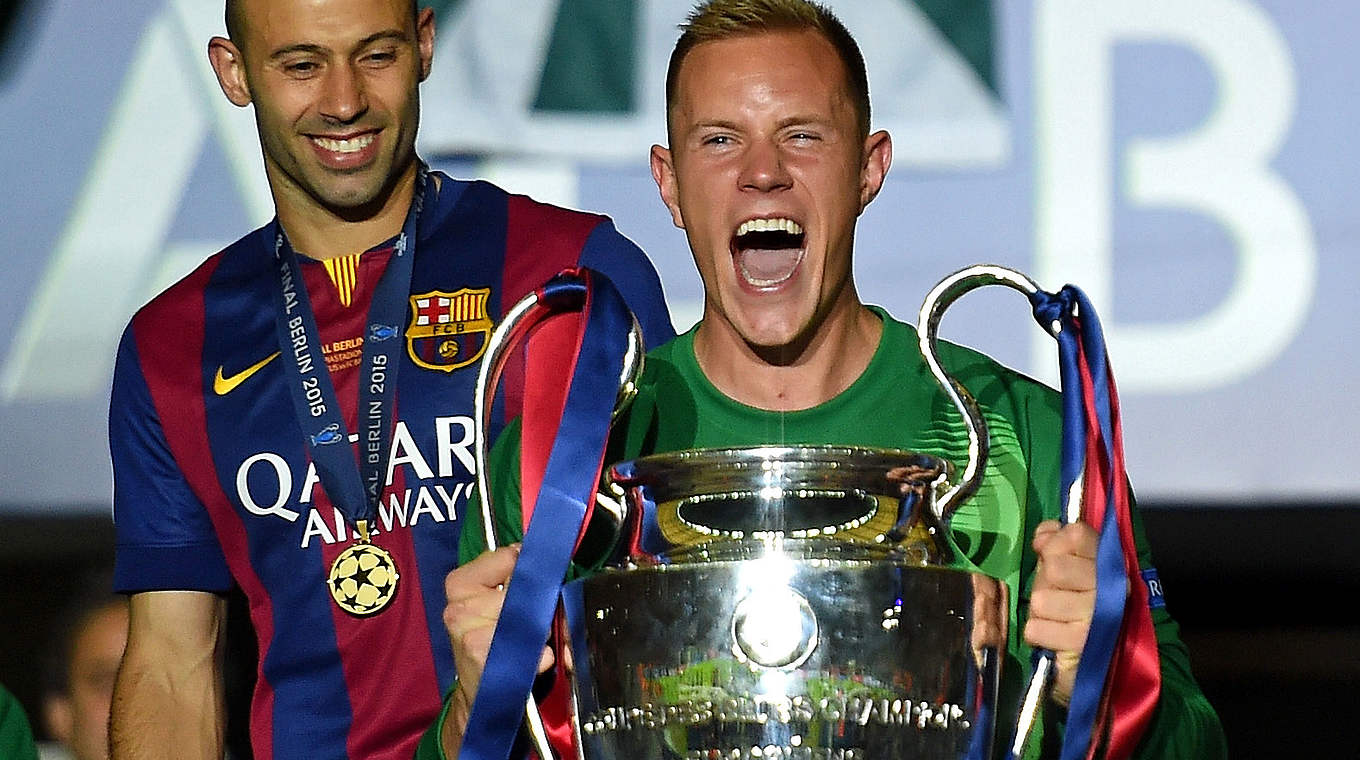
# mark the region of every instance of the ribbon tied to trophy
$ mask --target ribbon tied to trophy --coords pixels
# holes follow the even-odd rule
[[[1058,343],[1063,406],[1062,499],[1064,522],[1083,518],[1100,533],[1097,552],[1097,589],[1094,615],[1081,656],[1066,722],[1061,760],[1083,760],[1094,757],[1103,744],[1107,760],[1129,758],[1152,716],[1160,691],[1159,656],[1150,614],[1151,601],[1139,567],[1132,525],[1130,490],[1125,469],[1118,398],[1098,316],[1083,291],[1069,284],[1054,295],[1037,289],[1029,294],[1036,320],[1053,334]],[[1052,654],[1036,653],[1035,667],[1052,668]]]

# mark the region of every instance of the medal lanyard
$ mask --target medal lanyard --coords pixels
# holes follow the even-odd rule
[[[275,256],[280,283],[277,293],[276,322],[279,344],[288,360],[284,362],[294,408],[319,479],[330,501],[358,531],[365,541],[384,488],[389,457],[400,347],[401,323],[405,315],[413,267],[418,221],[429,185],[424,165],[419,165],[411,205],[389,261],[374,291],[363,337],[357,438],[357,458],[321,348],[321,337],[303,280],[299,260],[280,224],[275,220]]]

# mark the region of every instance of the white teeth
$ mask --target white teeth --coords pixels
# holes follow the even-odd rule
[[[743,222],[735,233],[739,236],[752,232],[769,232],[780,231],[791,234],[803,234],[803,228],[797,223],[790,219],[784,218],[775,218],[771,219],[753,219]]]
[[[340,153],[352,153],[364,149],[374,141],[375,135],[367,134],[358,137],[346,139],[336,139],[317,137],[312,138],[319,146],[328,151]]]

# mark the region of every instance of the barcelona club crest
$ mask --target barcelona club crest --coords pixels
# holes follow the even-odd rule
[[[418,365],[425,368],[450,372],[476,362],[483,355],[494,324],[488,314],[487,305],[490,295],[490,288],[462,289],[453,293],[434,291],[410,296],[411,320],[406,331],[407,346],[410,358]]]

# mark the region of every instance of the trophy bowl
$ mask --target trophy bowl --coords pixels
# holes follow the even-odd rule
[[[822,537],[886,547],[911,533],[913,547],[930,555],[936,543],[927,536],[938,527],[935,512],[925,509],[935,490],[947,481],[953,466],[936,457],[897,450],[847,446],[765,446],[746,449],[694,449],[655,455],[616,464],[608,471],[612,491],[624,497],[632,515],[649,515],[639,550],[677,560],[687,549],[725,540]]]
[[[619,544],[628,549],[605,571],[567,585],[564,594],[573,662],[577,743],[588,760],[632,758],[838,758],[983,758],[991,752],[999,670],[1006,634],[1007,608],[1005,585],[988,576],[940,566],[949,554],[934,509],[935,494],[945,485],[952,467],[939,458],[903,451],[847,447],[763,447],[751,449],[689,450],[642,458],[611,467],[610,480],[626,500]]]

